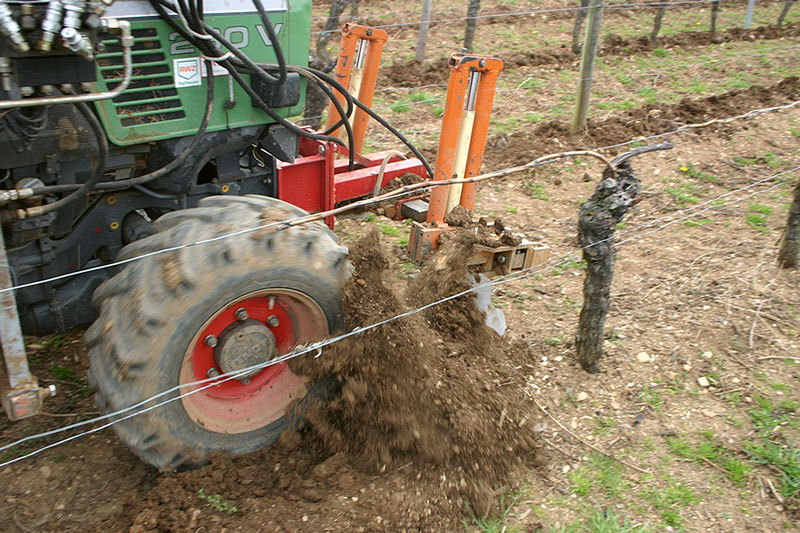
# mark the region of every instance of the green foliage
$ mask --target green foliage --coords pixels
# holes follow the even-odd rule
[[[747,224],[757,231],[761,233],[769,233],[770,229],[766,225],[767,220],[765,216],[760,214],[754,213],[748,213],[746,216],[746,220]]]
[[[657,57],[662,58],[666,57],[669,53],[666,49],[659,47],[660,48],[656,48],[651,52]]]
[[[81,381],[76,374],[74,368],[67,366],[56,366],[52,368],[51,367],[50,371],[56,379],[57,379],[74,383],[80,383]]]
[[[686,227],[698,227],[714,223],[713,220],[707,219],[690,219],[683,222]]]
[[[800,449],[786,445],[780,444],[763,437],[760,442],[748,441],[743,444],[743,448],[753,462],[760,465],[768,465],[780,471],[779,490],[785,499],[793,498],[800,490]]]
[[[198,497],[206,502],[206,504],[220,512],[226,512],[230,514],[238,512],[238,507],[231,505],[228,501],[223,501],[220,494],[207,495],[202,488],[198,490]]]
[[[399,230],[395,227],[391,225],[383,224],[379,224],[379,229],[382,234],[388,236],[395,237],[399,236]]]
[[[646,403],[655,409],[659,411],[664,404],[664,400],[662,399],[659,391],[651,388],[646,385],[644,385],[640,394],[640,398]]]
[[[526,194],[536,199],[544,201],[549,201],[549,198],[544,190],[544,186],[540,183],[535,183],[527,181],[523,183],[523,189]]]
[[[494,533],[509,532],[505,524],[509,511],[518,500],[520,496],[517,494],[509,494],[506,500],[506,494],[500,493],[499,507],[500,511],[499,515],[494,515],[479,517],[473,511],[469,504],[466,504],[469,513],[478,529],[483,533]],[[466,519],[463,522],[465,529],[469,529],[470,524]]]
[[[601,491],[610,498],[617,498],[630,484],[622,478],[623,473],[622,469],[614,459],[600,454],[594,454],[589,457],[589,464],[573,471],[570,475],[571,490],[579,497],[586,497],[597,491]]]
[[[667,477],[665,485],[644,489],[643,494],[646,500],[649,501],[669,526],[679,527],[683,524],[682,509],[699,503],[702,499],[696,492],[682,482],[677,482],[672,478]]]
[[[699,202],[699,196],[705,193],[703,189],[691,183],[683,183],[676,186],[666,187],[665,191],[675,199],[677,203],[681,205],[697,203]]]
[[[559,275],[566,271],[570,269],[578,269],[583,270],[587,268],[587,264],[585,260],[577,261],[569,259],[562,261],[553,268],[553,275]]]
[[[719,178],[703,171],[698,170],[692,163],[688,163],[685,167],[681,167],[682,171],[686,172],[689,177],[693,178],[706,183],[717,183],[721,180]]]
[[[57,334],[41,343],[46,348],[55,351],[59,349],[67,340],[67,336],[63,334]]]
[[[749,205],[748,210],[754,212],[766,215],[771,214],[774,210],[772,207],[764,205],[754,203]]]

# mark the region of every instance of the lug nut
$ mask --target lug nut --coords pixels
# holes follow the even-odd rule
[[[272,315],[268,317],[266,321],[267,325],[274,328],[279,326],[280,322],[277,316],[273,315]]]
[[[210,334],[205,337],[204,342],[206,346],[213,348],[217,346],[218,342],[217,338],[212,334]]]
[[[247,320],[249,316],[247,310],[243,308],[238,308],[235,312],[235,316],[238,320],[242,321]]]
[[[213,367],[212,367],[208,369],[207,373],[207,377],[210,378],[214,378],[219,377],[220,373],[217,368]]]

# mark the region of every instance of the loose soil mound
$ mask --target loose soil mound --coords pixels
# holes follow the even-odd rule
[[[518,388],[500,386],[515,379],[515,369],[533,360],[526,346],[509,346],[485,325],[471,298],[466,296],[455,303],[436,307],[438,315],[414,314],[331,345],[319,359],[301,357],[292,362],[292,369],[316,379],[330,379],[338,393],[329,401],[317,400],[306,410],[307,426],[301,433],[286,431],[276,446],[242,458],[214,457],[212,464],[198,471],[160,476],[152,490],[129,496],[125,521],[134,525],[131,531],[194,531],[198,523],[198,496],[217,510],[212,517],[216,527],[251,524],[263,530],[353,530],[366,524],[379,531],[457,530],[468,503],[478,516],[495,508],[501,493],[512,485],[514,477],[539,461],[531,409]],[[355,272],[345,291],[344,309],[350,328],[369,325],[409,309],[404,296],[394,289],[377,231],[373,231],[350,248]],[[458,240],[461,246],[447,245],[448,261],[425,269],[409,292],[430,286],[429,300],[458,287],[456,280],[464,280],[463,262],[452,263],[467,252],[467,240]],[[457,328],[429,318],[460,316],[470,317]],[[236,502],[236,511],[225,508],[227,501]],[[442,312],[449,305],[460,311]]]

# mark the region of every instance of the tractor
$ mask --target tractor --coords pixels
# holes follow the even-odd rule
[[[451,84],[445,117],[450,145],[440,147],[436,175],[418,151],[370,108],[386,32],[353,24],[345,25],[335,75],[308,68],[311,0],[0,0],[0,333],[7,383],[2,393],[3,407],[12,421],[34,415],[53,388],[40,386],[28,367],[23,336],[49,334],[92,323],[84,336],[90,359],[89,376],[101,414],[115,414],[115,430],[127,446],[142,459],[164,471],[202,465],[213,451],[242,455],[273,443],[284,429],[297,425],[304,398],[327,385],[310,383],[283,363],[242,372],[341,329],[341,292],[350,272],[347,249],[336,242],[332,215],[298,225],[278,224],[364,198],[404,174],[441,179],[476,174],[480,167],[499,60],[457,54],[451,60]],[[449,199],[441,187],[431,200],[434,222],[424,211],[411,245],[417,254],[434,246]],[[395,151],[363,154],[364,136],[370,118],[386,126],[417,156],[407,159]],[[330,98],[326,127],[318,132],[288,120],[301,114],[306,91],[313,86]],[[467,114],[482,130],[472,137],[459,134],[459,117]],[[458,194],[474,202],[474,184]],[[140,406],[136,416],[116,414]]]

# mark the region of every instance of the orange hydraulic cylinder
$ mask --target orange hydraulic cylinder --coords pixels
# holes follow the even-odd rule
[[[367,107],[371,107],[384,45],[388,37],[384,30],[367,27],[355,24],[346,24],[342,30],[342,39],[335,74],[336,78],[345,88],[349,88],[352,72],[355,65],[357,47],[359,40],[364,41],[362,45],[367,47],[364,55],[363,74],[357,99]],[[363,149],[367,125],[369,120],[369,115],[359,108],[355,112],[352,124],[354,149],[356,153],[361,153]],[[326,129],[330,127],[341,118],[334,104],[330,104]],[[346,103],[346,98],[336,91],[337,100],[345,107]],[[336,136],[340,129],[331,134]]]
[[[458,134],[465,106],[465,100],[471,72],[476,71],[482,72],[477,90],[475,106],[475,119],[465,173],[465,177],[476,175],[481,166],[497,79],[503,64],[501,59],[455,54],[449,59],[450,76],[433,180],[444,180],[452,178]],[[427,219],[429,223],[442,224],[446,214],[448,191],[449,187],[437,187],[432,190]],[[461,204],[470,209],[474,208],[474,184],[464,184],[461,197]],[[471,200],[471,204],[465,205],[464,199]]]
[[[473,127],[473,133],[470,144],[464,178],[469,178],[479,175],[481,167],[486,144],[497,80],[503,67],[501,59],[486,59],[486,72],[481,74],[481,79],[478,87],[475,105],[475,117]],[[460,205],[470,210],[474,210],[476,183],[465,183],[462,187]]]

